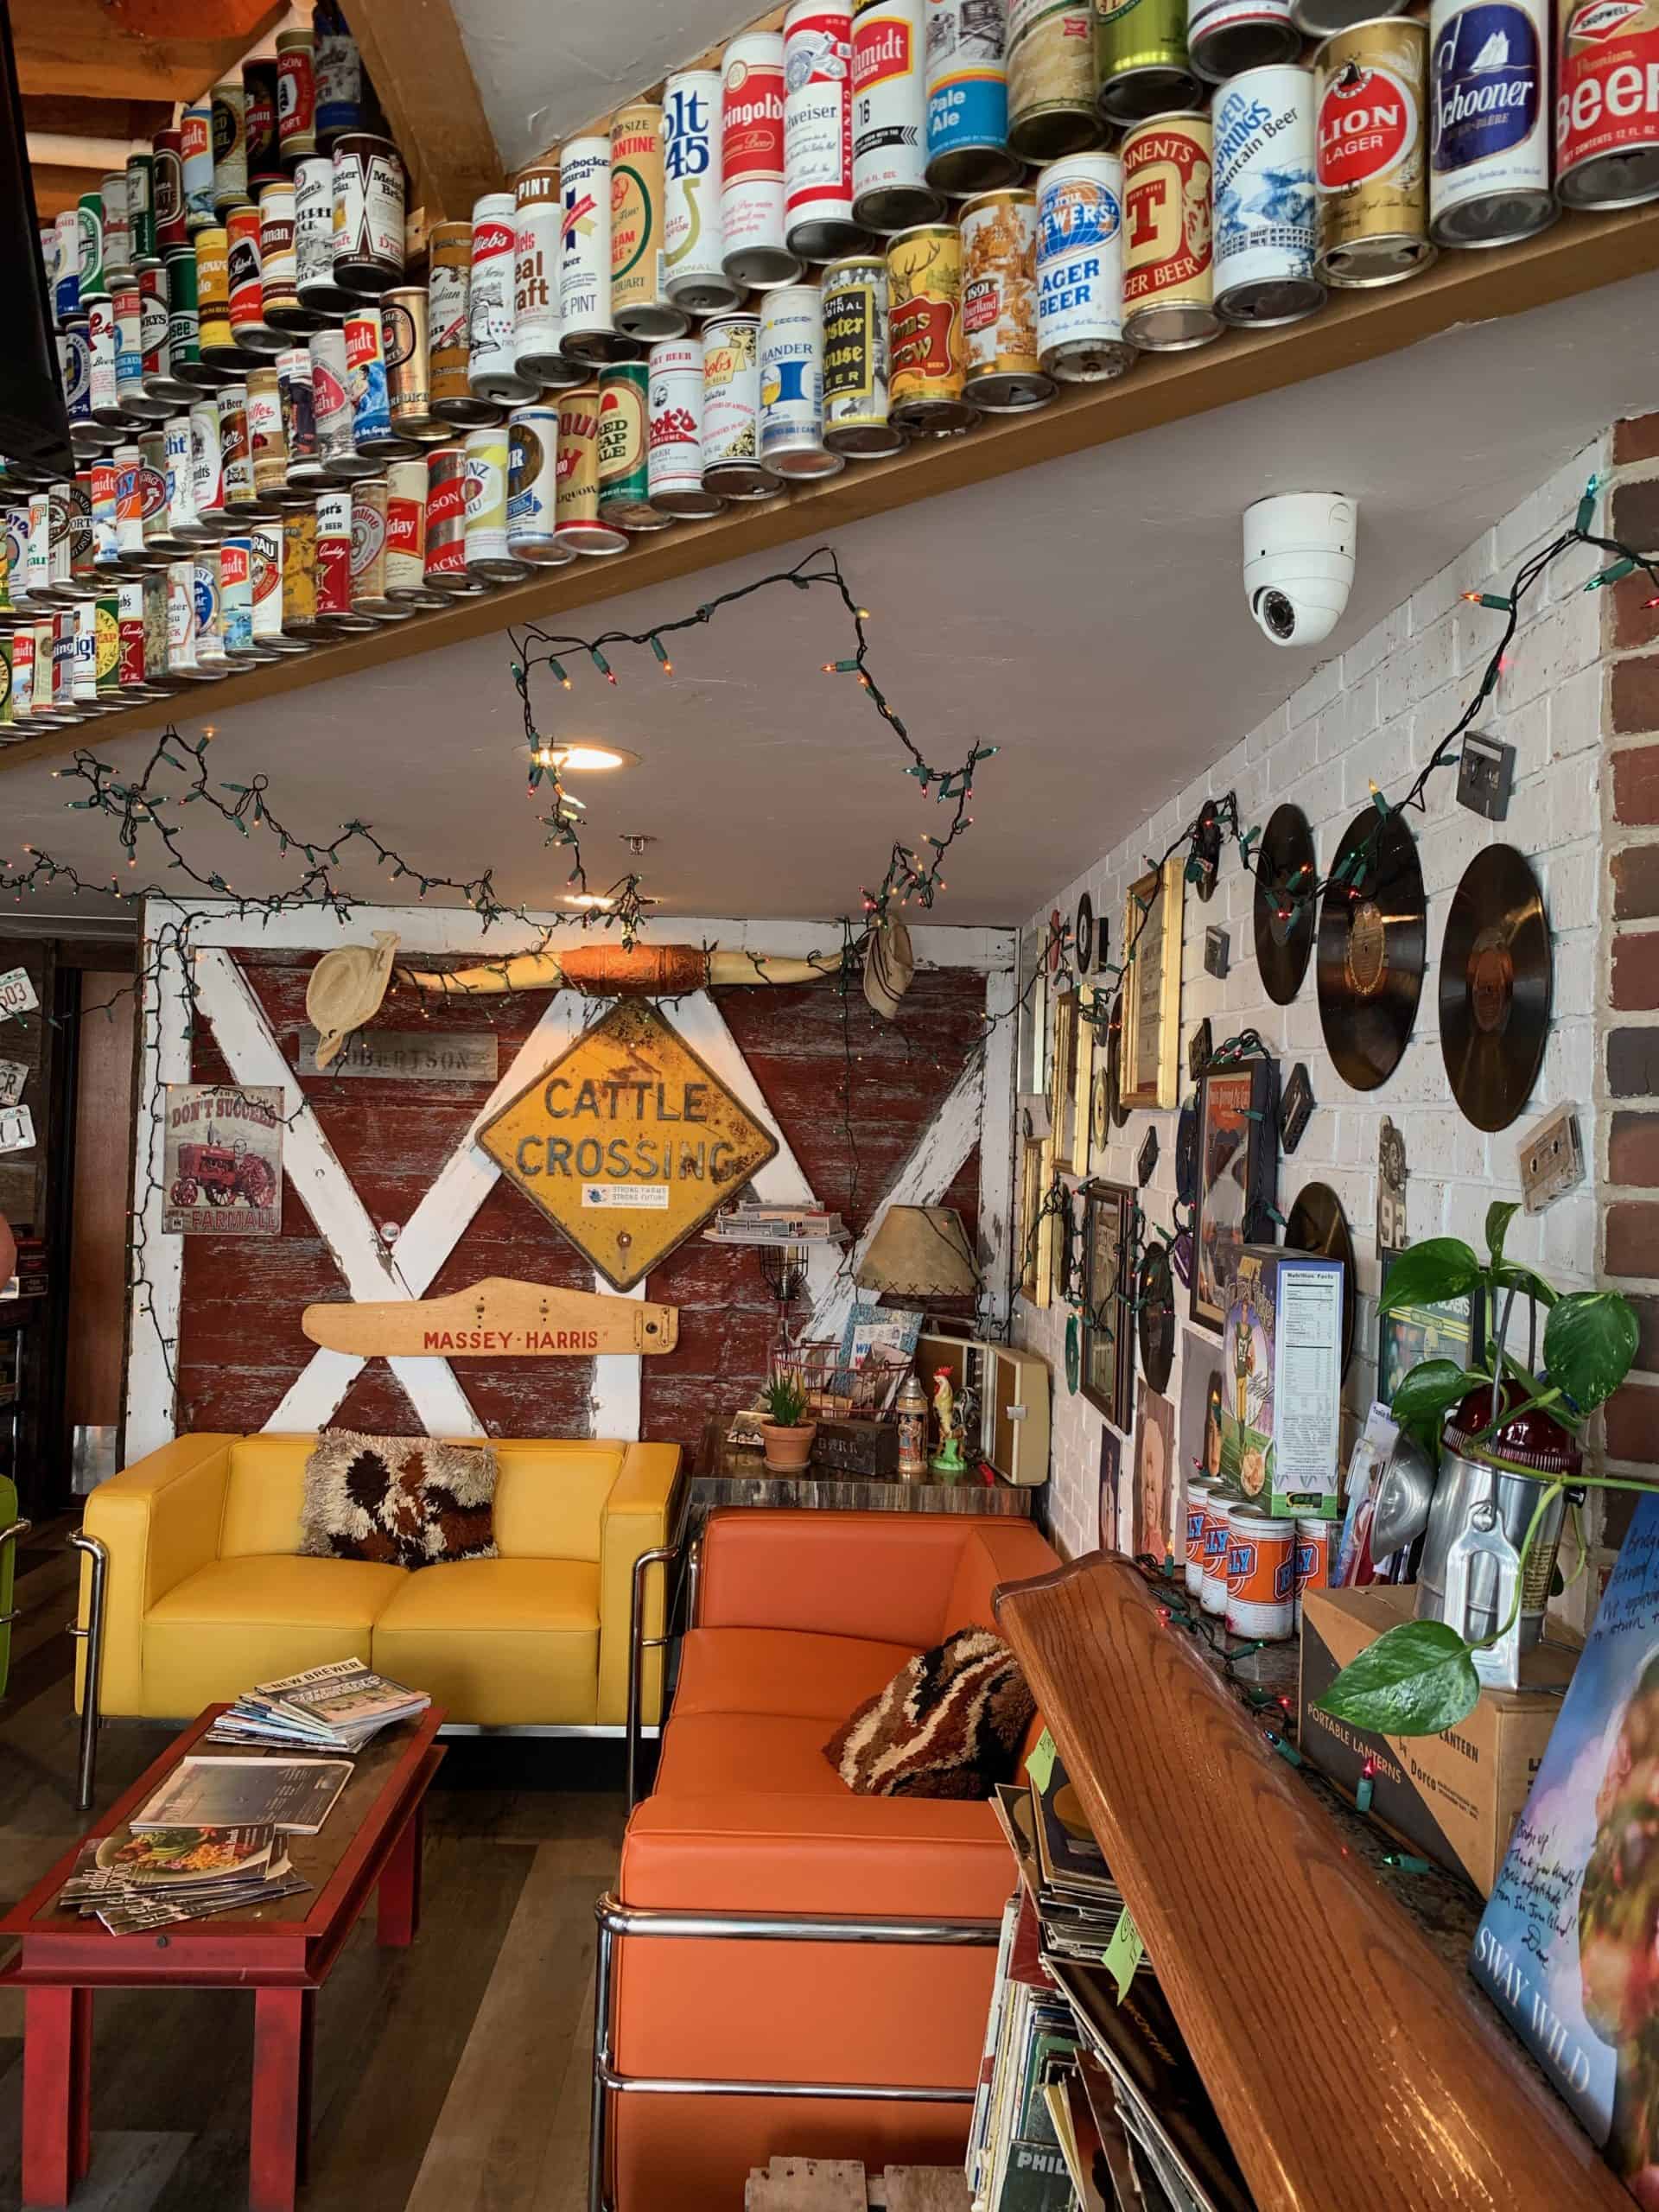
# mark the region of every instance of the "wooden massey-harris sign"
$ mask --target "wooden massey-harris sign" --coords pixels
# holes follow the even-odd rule
[[[320,1302],[305,1307],[301,1322],[307,1338],[321,1347],[360,1357],[473,1358],[648,1354],[672,1351],[677,1341],[677,1311],[673,1306],[564,1289],[505,1278],[491,1278],[446,1296],[425,1300]]]

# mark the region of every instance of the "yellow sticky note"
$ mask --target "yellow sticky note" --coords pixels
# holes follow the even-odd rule
[[[1103,1963],[1116,1982],[1119,2003],[1123,2000],[1135,1971],[1144,1955],[1145,1946],[1127,1908],[1122,1915],[1113,1936],[1103,1955]]]
[[[1029,1776],[1039,1792],[1048,1787],[1057,1754],[1055,1743],[1046,1727],[1031,1753],[1027,1764]]]

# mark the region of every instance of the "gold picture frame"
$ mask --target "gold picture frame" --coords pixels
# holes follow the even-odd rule
[[[1038,1308],[1047,1308],[1052,1299],[1053,1217],[1039,1219],[1048,1180],[1050,1141],[1027,1137],[1021,1158],[1020,1233],[1022,1241],[1020,1294]]]
[[[1052,1001],[1050,1052],[1046,1090],[1049,1119],[1049,1139],[1053,1162],[1064,1173],[1073,1173],[1077,1141],[1077,1069],[1079,1031],[1077,991],[1055,995]]]
[[[1096,1033],[1091,1014],[1097,994],[1095,986],[1079,983],[1074,996],[1075,1039],[1072,1094],[1071,1172],[1079,1177],[1087,1177],[1090,1171],[1092,1123],[1092,1096],[1096,1055]]]
[[[1134,958],[1123,978],[1123,1014],[1120,1098],[1124,1108],[1174,1109],[1179,1102],[1179,1015],[1184,911],[1185,858],[1179,853],[1132,883],[1125,905],[1122,944],[1134,949]]]

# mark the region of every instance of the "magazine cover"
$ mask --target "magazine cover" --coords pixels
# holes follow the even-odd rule
[[[353,1770],[349,1761],[335,1758],[276,1758],[188,1755],[128,1823],[134,1832],[191,1826],[237,1827],[267,1825],[283,1834],[315,1834]]]
[[[1524,2041],[1632,2195],[1643,2206],[1659,2206],[1659,1495],[1640,1501],[1477,1935],[1470,1967],[1477,1980]]]

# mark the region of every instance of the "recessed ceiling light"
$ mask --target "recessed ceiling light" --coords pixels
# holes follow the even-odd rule
[[[609,909],[613,902],[608,895],[587,893],[565,895],[564,903],[578,908],[589,909]]]
[[[568,744],[544,747],[545,764],[563,772],[602,772],[638,765],[639,755],[627,749],[589,743]]]

